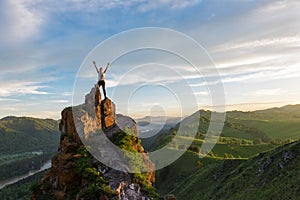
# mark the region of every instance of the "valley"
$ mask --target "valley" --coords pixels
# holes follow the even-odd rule
[[[177,199],[223,199],[252,199],[256,197],[263,199],[297,199],[300,190],[297,186],[297,182],[300,176],[299,171],[300,141],[300,105],[291,105],[283,107],[251,112],[232,111],[227,113],[223,130],[214,147],[204,158],[200,159],[199,154],[203,153],[201,149],[210,121],[210,111],[200,110],[200,116],[192,115],[186,118],[193,124],[195,119],[200,122],[195,139],[188,134],[181,134],[178,140],[190,142],[192,146],[171,145],[170,151],[182,151],[183,155],[176,161],[170,165],[156,172],[155,188],[160,195],[174,194]],[[3,143],[11,144],[12,142],[17,143],[17,148],[10,152],[11,145],[1,146],[0,167],[3,171],[2,177],[4,182],[10,177],[19,176],[33,170],[38,170],[45,161],[49,160],[57,149],[59,137],[57,132],[58,122],[49,120],[42,127],[40,119],[24,119],[33,124],[29,128],[27,123],[21,123],[18,118],[10,118],[9,123],[5,122],[0,124]],[[159,118],[149,122],[149,118],[137,120],[139,127],[140,134],[159,132],[151,137],[141,138],[144,148],[148,151],[153,151],[164,146],[174,138],[180,125],[179,119],[169,119],[166,124],[160,123]],[[30,177],[22,181],[26,183],[27,190],[37,182]],[[15,191],[18,184],[18,182],[1,190],[3,194],[8,191]],[[12,130],[13,125],[8,124],[14,122],[21,126]],[[188,123],[185,130],[189,130]],[[38,141],[35,146],[31,144]],[[11,171],[19,172],[10,174]],[[20,137],[13,136],[14,134]]]

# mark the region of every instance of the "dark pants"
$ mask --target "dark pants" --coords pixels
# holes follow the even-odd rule
[[[98,85],[99,87],[102,86],[103,91],[105,98],[107,98],[106,93],[105,85],[105,81],[104,80],[100,80],[99,82],[98,80]]]

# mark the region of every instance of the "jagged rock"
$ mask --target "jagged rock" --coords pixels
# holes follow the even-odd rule
[[[68,138],[66,137],[64,137],[61,141],[60,150],[64,152],[64,153],[68,153],[76,151],[77,148],[78,150],[78,145],[79,145],[78,143],[70,142]]]
[[[283,161],[278,163],[278,167],[281,169],[284,169],[284,167],[287,163],[295,158],[295,154],[291,151],[284,151],[282,154],[281,160]]]
[[[104,98],[106,99],[102,100],[100,90],[99,88],[96,84],[91,90],[85,97],[85,109],[87,112],[85,117],[91,116],[93,118],[97,119],[98,123],[97,127],[100,128],[108,128],[114,125],[115,123],[115,116],[116,118],[115,109],[115,104],[108,98]]]
[[[55,198],[58,200],[63,200],[67,199],[67,197],[66,193],[62,192],[63,191],[59,191],[55,193]]]
[[[119,114],[117,114],[116,117],[116,123],[117,125],[120,129],[126,131],[124,130],[129,129],[133,135],[139,137],[138,127],[136,122],[131,118],[130,117]]]
[[[78,132],[80,132],[84,134],[84,138],[86,139],[91,136],[91,134],[95,133],[100,129],[102,129],[101,120],[97,119],[99,118],[94,118],[89,115],[88,113],[84,113],[80,118],[81,119],[77,119],[77,127],[81,130]]]
[[[99,148],[99,152],[103,159],[113,159],[121,165],[124,157],[116,152],[101,138],[106,137],[111,138],[123,131],[126,127],[132,132],[134,136],[131,142],[132,148],[141,154],[146,167],[154,171],[147,173],[148,186],[151,187],[155,179],[154,165],[150,160],[147,153],[141,145],[136,141],[138,134],[137,126],[134,120],[129,117],[120,115],[116,120],[115,108],[115,104],[108,98],[101,100],[101,95],[98,87],[96,85],[85,98],[85,104],[80,105],[72,108],[70,107],[63,110],[61,114],[61,121],[59,127],[61,134],[60,146],[57,153],[52,160],[52,165],[49,172],[44,175],[39,185],[39,190],[32,194],[31,199],[36,200],[50,196],[55,199],[69,199],[71,194],[73,199],[84,199],[78,194],[86,192],[89,186],[93,184],[92,180],[82,173],[78,172],[79,165],[77,161],[86,157],[78,151],[84,147],[79,135],[79,132],[82,139],[94,143]],[[127,166],[122,167],[123,171],[119,171],[106,166],[94,158],[89,158],[80,165],[88,164],[96,177],[101,178],[108,181],[108,186],[115,194],[109,194],[102,191],[98,191],[97,199],[104,200],[126,200],[137,199],[146,200],[151,199],[141,189],[141,184],[134,182],[132,174],[126,172]],[[95,134],[101,129],[104,131],[105,135],[101,134],[99,135]]]
[[[104,128],[108,128],[114,125],[115,123],[115,104],[109,99],[107,98],[103,100],[100,105],[101,109],[101,115],[102,127]]]
[[[284,164],[281,162],[279,162],[278,165],[279,168],[284,169]]]
[[[85,101],[86,109],[89,113],[93,113],[91,112],[95,111],[95,107],[99,105],[100,105],[102,99],[101,96],[100,90],[98,86],[96,85],[91,89],[90,93],[88,93],[85,97]]]
[[[290,160],[294,159],[295,157],[294,153],[291,151],[284,151],[282,155],[282,160],[286,163]]]
[[[258,176],[264,172],[271,164],[273,162],[273,158],[270,157],[265,160],[260,160],[261,165],[257,172],[257,174]]]
[[[101,119],[102,121],[101,114],[101,107],[100,105],[102,100],[100,90],[98,86],[99,85],[95,85],[91,90],[85,97],[85,110],[87,111],[86,115],[89,115],[93,117],[94,119],[96,115],[96,118],[98,123],[98,127],[101,128],[102,128],[102,126]]]
[[[68,138],[74,140],[76,143],[81,144],[82,144],[80,138],[78,134],[73,134],[76,133],[76,127],[74,121],[72,110],[72,109],[73,108],[69,107],[65,109],[64,110],[61,114],[61,120],[59,125],[59,129],[61,132],[63,137],[64,136],[68,136]]]
[[[172,194],[170,194],[166,196],[166,200],[176,200],[175,196]]]
[[[140,191],[140,186],[136,184],[132,184],[128,185],[123,185],[120,190],[120,193],[119,198],[122,200],[150,200],[150,198],[143,196]]]

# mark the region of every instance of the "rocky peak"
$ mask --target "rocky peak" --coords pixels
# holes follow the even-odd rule
[[[106,98],[102,101],[100,90],[99,88],[96,84],[91,90],[85,97],[85,109],[88,114],[93,118],[97,119],[98,123],[98,127],[104,129],[108,128],[114,125],[115,123],[115,105],[110,99]]]
[[[120,199],[124,200],[131,199],[141,199],[145,200],[156,194],[152,185],[154,182],[155,173],[154,165],[150,160],[144,149],[138,141],[137,125],[134,120],[129,117],[115,114],[116,108],[115,104],[108,98],[102,100],[99,87],[95,86],[91,90],[85,97],[85,103],[75,107],[69,107],[64,109],[61,114],[61,121],[59,127],[61,134],[60,146],[57,153],[52,160],[52,165],[49,172],[45,174],[39,185],[39,189],[33,192],[31,200],[40,199],[86,199],[111,199],[115,200]],[[103,130],[107,137],[112,140],[121,140],[125,136],[128,147],[142,154],[144,165],[153,169],[153,172],[138,174],[133,174],[116,170],[109,167],[98,161],[88,152],[78,134],[84,134],[84,138],[88,138],[99,129]],[[125,126],[132,131],[134,134],[129,137],[129,142],[124,130]],[[108,158],[121,155],[114,155],[115,152],[112,151],[101,155]],[[106,145],[101,140],[98,145]]]
[[[109,99],[107,98],[102,101],[101,102],[100,106],[101,112],[101,116],[102,126],[104,129],[113,126],[115,123],[115,104]]]

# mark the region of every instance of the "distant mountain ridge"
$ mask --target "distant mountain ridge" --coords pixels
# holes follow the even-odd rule
[[[59,140],[58,121],[50,119],[41,119],[29,117],[22,117],[8,116],[1,119],[0,120],[0,181],[20,175],[27,174],[30,170],[39,169],[43,163],[51,159],[57,147]]]
[[[41,150],[55,147],[57,145],[59,137],[59,131],[57,130],[59,121],[51,119],[43,119],[28,117],[22,117],[8,116],[0,119],[0,144],[1,142],[0,151],[2,153],[16,153],[24,151],[28,151],[40,149]]]
[[[290,138],[296,139],[300,137],[300,105],[289,105],[278,108],[273,108],[248,112],[238,111],[229,111],[226,118],[225,127],[222,134],[220,147],[215,150],[213,155],[200,161],[200,169],[204,173],[197,171],[194,166],[197,161],[197,154],[193,154],[190,150],[173,165],[182,165],[185,170],[181,170],[177,167],[169,166],[157,173],[158,182],[156,184],[160,192],[166,190],[161,190],[162,185],[174,188],[173,192],[178,199],[184,198],[197,199],[248,199],[242,194],[243,190],[238,185],[251,189],[262,199],[296,199],[299,194],[296,187],[297,183],[289,181],[288,177],[294,177],[296,181],[300,176],[298,166],[300,166],[299,159],[299,141],[283,146],[277,143],[278,148],[270,151],[269,150],[275,146],[265,144],[254,146],[254,153],[248,153],[250,146],[249,142],[253,141],[255,135],[255,131],[258,130],[257,134],[263,134],[271,140],[278,139],[285,141]],[[24,152],[23,144],[28,145],[28,149],[33,151],[41,147],[45,149],[52,148],[57,149],[60,133],[56,134],[59,121],[48,119],[42,119],[27,117],[20,117],[8,116],[0,119],[0,130],[1,152],[13,153]],[[209,122],[210,111],[201,110],[201,114],[202,126],[199,130],[199,138],[204,138],[206,126]],[[236,158],[238,154],[246,156],[266,151],[268,152],[254,157],[250,160],[238,159],[220,160],[224,153],[231,154]],[[186,176],[183,172],[188,170],[192,170],[191,178],[183,184],[179,180]],[[246,142],[246,144],[239,147],[233,143],[226,143],[228,138],[234,139],[233,142]],[[168,137],[175,133],[171,126],[166,134]],[[249,178],[249,184],[243,184],[243,176]],[[272,173],[279,175],[281,182],[276,179],[276,177],[272,177]],[[268,185],[268,183],[263,184],[265,179],[277,186]],[[197,145],[201,144],[199,139],[191,145]],[[260,170],[263,170],[262,176],[255,173]],[[245,190],[247,195],[251,193],[249,190]],[[55,142],[57,145],[52,146],[51,142]],[[174,180],[169,177],[173,173]],[[39,138],[40,135],[48,137],[43,138]],[[256,187],[257,182],[262,185]],[[156,140],[166,139],[161,137]],[[288,158],[287,165],[284,161]],[[251,168],[255,169],[255,172],[250,170]],[[208,191],[209,187],[214,190]],[[286,192],[285,196],[281,190]],[[213,156],[219,157],[216,160]],[[288,159],[291,154],[292,159]],[[289,187],[293,188],[288,191]],[[189,157],[193,157],[192,161]],[[266,191],[262,190],[263,187]]]

